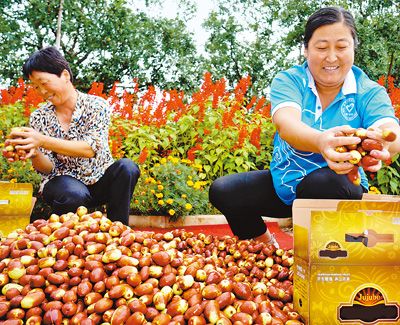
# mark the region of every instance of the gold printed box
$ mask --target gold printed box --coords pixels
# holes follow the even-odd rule
[[[32,184],[24,183],[16,183],[0,182],[0,237],[6,236],[11,232],[19,228],[23,229],[29,224],[32,207],[32,195],[33,189]]]
[[[295,256],[311,263],[334,265],[400,265],[400,198],[392,196],[389,200],[363,200],[359,201],[343,200],[310,200],[302,199],[294,201],[293,208],[294,242],[294,248]]]
[[[293,301],[295,309],[301,314],[306,324],[313,325],[354,324],[364,324],[368,325],[379,324],[400,324],[400,293],[399,289],[400,277],[400,266],[344,266],[337,265],[333,266],[325,265],[310,264],[300,258],[296,258],[294,267],[294,290]]]

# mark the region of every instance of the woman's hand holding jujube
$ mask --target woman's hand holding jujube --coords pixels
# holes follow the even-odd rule
[[[359,143],[355,145],[352,144],[348,145],[339,146],[334,150],[344,153],[349,153],[352,157],[349,161],[353,166],[348,175],[349,180],[356,185],[360,185],[360,177],[358,172],[358,168],[361,167],[365,170],[372,172],[377,172],[382,166],[382,161],[386,161],[390,159],[390,154],[388,150],[389,146],[389,142],[392,142],[396,140],[396,134],[392,131],[388,129],[383,130],[379,129],[376,130],[372,129],[367,130],[365,129],[359,128],[350,133],[345,134],[350,138],[356,138],[360,139]]]
[[[26,152],[25,159],[32,158],[36,155],[36,151],[43,145],[43,137],[44,137],[41,133],[37,131],[32,128],[26,127],[21,127],[13,129],[12,130],[9,136],[10,138],[9,143],[14,146],[18,150],[23,150]]]
[[[346,135],[354,131],[354,129],[348,126],[338,126],[322,132],[318,139],[318,145],[319,151],[324,158],[327,162],[329,168],[333,170],[339,174],[346,174],[350,172],[354,165],[349,162],[353,157],[350,152],[342,152],[337,150],[338,147],[357,145],[360,141],[360,139],[356,137],[350,137]]]

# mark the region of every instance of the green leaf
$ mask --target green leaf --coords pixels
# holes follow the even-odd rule
[[[242,166],[242,165],[244,161],[245,160],[241,157],[237,157],[235,160],[236,165],[238,166]]]

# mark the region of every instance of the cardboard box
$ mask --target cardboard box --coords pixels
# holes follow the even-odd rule
[[[29,224],[31,212],[34,204],[35,199],[32,196],[33,189],[32,184],[26,183],[16,183],[0,182],[0,237],[6,236],[11,232],[19,228],[23,229]]]
[[[362,200],[383,201],[394,201],[399,202],[400,200],[400,196],[396,195],[378,194],[374,194],[364,193],[362,197]]]
[[[311,264],[297,257],[294,266],[294,290],[293,301],[295,309],[301,315],[306,324],[313,325],[354,324],[400,324],[400,293],[399,289],[400,277],[400,266],[365,266],[361,267],[356,265],[347,266],[343,265],[325,265]]]
[[[293,206],[294,250],[295,256],[311,263],[333,265],[400,265],[400,201],[393,197],[392,200],[311,200],[301,199],[295,200]]]

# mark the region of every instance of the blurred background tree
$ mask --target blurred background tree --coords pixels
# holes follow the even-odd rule
[[[112,86],[113,82],[125,76],[137,77],[142,88],[146,88],[150,84],[158,85],[162,88],[175,88],[192,89],[203,73],[197,68],[200,60],[196,52],[196,48],[191,35],[187,33],[184,22],[178,19],[154,19],[143,13],[133,13],[124,0],[65,0],[63,4],[61,50],[70,64],[76,78],[76,86],[81,89],[88,89],[93,81],[101,81],[108,87]],[[1,3],[0,24],[0,42],[3,44],[0,49],[0,61],[1,81],[7,79],[16,80],[21,74],[21,66],[30,53],[45,46],[55,45],[57,22],[60,0],[10,0]]]
[[[196,40],[185,24],[194,14],[201,1],[189,0],[178,0],[181,12],[174,19],[150,15],[152,8],[160,8],[164,2],[159,0],[146,0],[147,10],[136,10],[133,0],[64,0],[63,6],[61,48],[76,75],[76,84],[79,89],[87,90],[92,81],[102,81],[109,90],[114,81],[124,78],[138,78],[140,88],[144,89],[150,84],[166,89],[176,88],[191,93],[200,82],[204,71],[210,71],[215,78],[225,77],[232,87],[243,75],[250,75],[253,83],[249,94],[265,95],[272,78],[278,71],[303,62],[302,49],[304,25],[310,14],[320,7],[329,5],[340,6],[350,10],[355,17],[359,36],[359,44],[356,54],[356,63],[375,81],[382,75],[393,75],[398,86],[400,71],[400,0],[338,0],[334,1],[322,0],[215,0],[216,7],[203,22],[196,22],[208,32],[209,37],[201,51],[196,47]],[[21,74],[21,65],[30,53],[44,46],[55,44],[60,0],[0,0],[0,83],[15,82]]]

